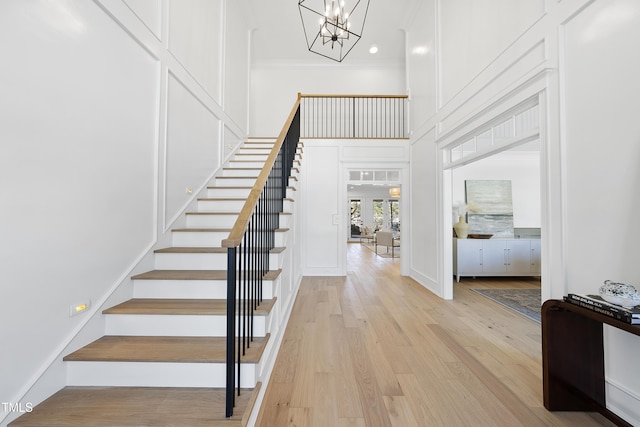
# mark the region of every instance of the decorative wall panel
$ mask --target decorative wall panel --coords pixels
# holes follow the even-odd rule
[[[168,94],[168,107],[166,154],[165,200],[165,226],[169,225],[173,220],[185,207],[193,195],[187,189],[195,191],[209,178],[212,172],[219,166],[220,120],[209,110],[179,81],[169,73]]]
[[[226,1],[226,24],[225,48],[224,77],[224,110],[242,131],[248,132],[248,118],[249,56],[246,52],[249,45],[249,32],[242,23],[247,19],[243,11],[241,2],[235,1]]]
[[[97,304],[131,266],[154,243],[156,214],[155,208],[159,63],[92,1],[11,1],[0,3],[0,48],[5,66],[0,68],[1,93],[0,102],[0,188],[3,207],[0,229],[3,244],[0,254],[4,287],[0,305],[0,320],[3,325],[16,325],[3,329],[2,342],[13,350],[0,352],[0,366],[5,367],[0,384],[0,402],[34,402],[64,385],[64,368],[44,380],[41,388],[32,384],[52,363],[64,344],[87,319],[86,315],[69,318],[69,304],[91,300]],[[7,413],[0,407],[0,424]],[[26,390],[33,394],[23,400]]]
[[[439,0],[440,23],[440,105],[444,105],[479,74],[507,48],[510,44],[527,30],[538,19],[543,16],[545,0],[520,0],[516,2],[509,0]]]
[[[223,28],[222,10],[223,0],[171,0],[169,4],[169,50],[201,85],[218,104],[222,105],[221,94],[221,76]]]
[[[146,27],[150,29],[159,40],[161,39],[161,0],[123,0],[128,7],[132,10],[145,25]]]

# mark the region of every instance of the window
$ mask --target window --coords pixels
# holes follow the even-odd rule
[[[496,118],[482,127],[474,130],[465,136],[461,137],[459,142],[453,144],[444,150],[445,160],[445,168],[458,164],[463,164],[498,149],[502,149],[535,140],[539,138],[540,121],[538,99],[528,99],[520,105]]]
[[[389,212],[391,227],[389,228],[395,232],[399,232],[400,230],[399,204],[399,200],[392,199],[388,201],[389,207]]]
[[[350,202],[350,211],[351,237],[360,237],[360,227],[362,226],[361,205],[361,200],[356,199],[352,199]]]
[[[384,205],[383,200],[373,200],[373,225],[375,230],[378,230],[384,228]]]

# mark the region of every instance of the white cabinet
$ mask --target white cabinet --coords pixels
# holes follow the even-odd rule
[[[456,254],[457,256],[457,263],[459,270],[467,272],[482,272],[482,247],[483,249],[482,241],[477,239],[468,239],[468,243],[459,245],[458,246],[457,254],[454,246],[454,264],[456,264]]]
[[[531,271],[532,275],[541,275],[541,245],[539,239],[535,239],[530,241],[531,261]]]
[[[460,276],[535,276],[540,275],[540,239],[454,239],[453,254],[454,273],[459,282]]]

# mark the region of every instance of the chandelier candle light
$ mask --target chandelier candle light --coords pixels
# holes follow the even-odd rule
[[[350,0],[356,4],[350,9],[346,5],[347,0],[298,0],[298,6],[309,51],[334,60],[338,62],[342,61],[360,39],[368,10],[370,0]],[[360,19],[354,21],[353,16],[356,9],[364,11]]]

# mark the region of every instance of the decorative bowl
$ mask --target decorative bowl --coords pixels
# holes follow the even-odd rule
[[[599,293],[604,300],[610,303],[622,306],[626,308],[630,308],[640,304],[640,295],[634,286],[621,283],[613,282],[609,280],[605,280],[604,285],[599,288]]]

